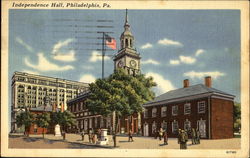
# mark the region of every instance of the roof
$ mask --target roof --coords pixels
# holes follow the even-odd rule
[[[179,89],[169,91],[155,98],[155,99],[144,104],[143,106],[147,106],[154,103],[170,100],[181,98],[193,96],[202,94],[217,93],[215,94],[225,95],[232,98],[233,97],[234,97],[233,95],[226,93],[222,91],[218,90],[214,88],[210,88],[202,84],[198,84],[196,85],[190,86],[185,88],[181,88]]]

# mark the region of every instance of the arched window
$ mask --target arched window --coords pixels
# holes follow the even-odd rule
[[[128,47],[128,39],[125,39],[125,47]]]
[[[132,48],[133,47],[132,40],[131,38],[130,40],[130,47]]]

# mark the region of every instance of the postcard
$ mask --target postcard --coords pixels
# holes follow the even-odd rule
[[[3,0],[2,4],[1,85],[1,155],[8,157],[248,157],[249,149],[249,1],[119,1],[35,1]]]

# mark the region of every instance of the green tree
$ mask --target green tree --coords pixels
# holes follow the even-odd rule
[[[18,116],[17,114],[16,121],[18,127],[24,126],[25,129],[24,134],[25,136],[29,137],[30,128],[33,123],[34,123],[35,119],[35,115],[30,112],[27,110],[23,112],[21,112]]]
[[[239,132],[239,131],[241,127],[241,104],[236,102],[235,102],[234,107],[234,111],[233,116],[234,114],[234,130],[235,132]]]
[[[45,132],[45,128],[48,128],[50,124],[50,114],[46,112],[43,113],[38,115],[37,115],[36,119],[36,123],[38,126],[39,127],[43,128],[43,137],[44,139]]]
[[[154,94],[151,90],[152,87],[156,85],[152,77],[147,78],[142,74],[134,76],[130,75],[127,75],[123,69],[118,69],[111,75],[107,78],[103,79],[98,79],[93,83],[90,84],[90,89],[91,93],[89,97],[86,102],[88,108],[91,112],[95,112],[105,116],[115,115],[115,128],[113,133],[114,143],[114,147],[116,147],[116,137],[117,127],[119,119],[123,116],[130,116],[135,113],[143,111],[142,104],[154,98]]]

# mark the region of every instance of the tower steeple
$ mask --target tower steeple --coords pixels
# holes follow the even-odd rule
[[[130,26],[128,22],[128,12],[126,8],[125,22],[124,27],[124,32],[121,34],[120,39],[121,45],[121,49],[128,48],[133,49],[134,47],[134,37],[131,32],[130,30]]]
[[[134,37],[130,30],[130,26],[128,20],[128,10],[126,9],[125,21],[124,26],[124,30],[120,37],[120,49],[114,58],[114,68],[116,69],[120,68],[125,69],[128,74],[135,75],[140,73],[140,60],[141,58],[139,52],[138,54],[134,46]]]

